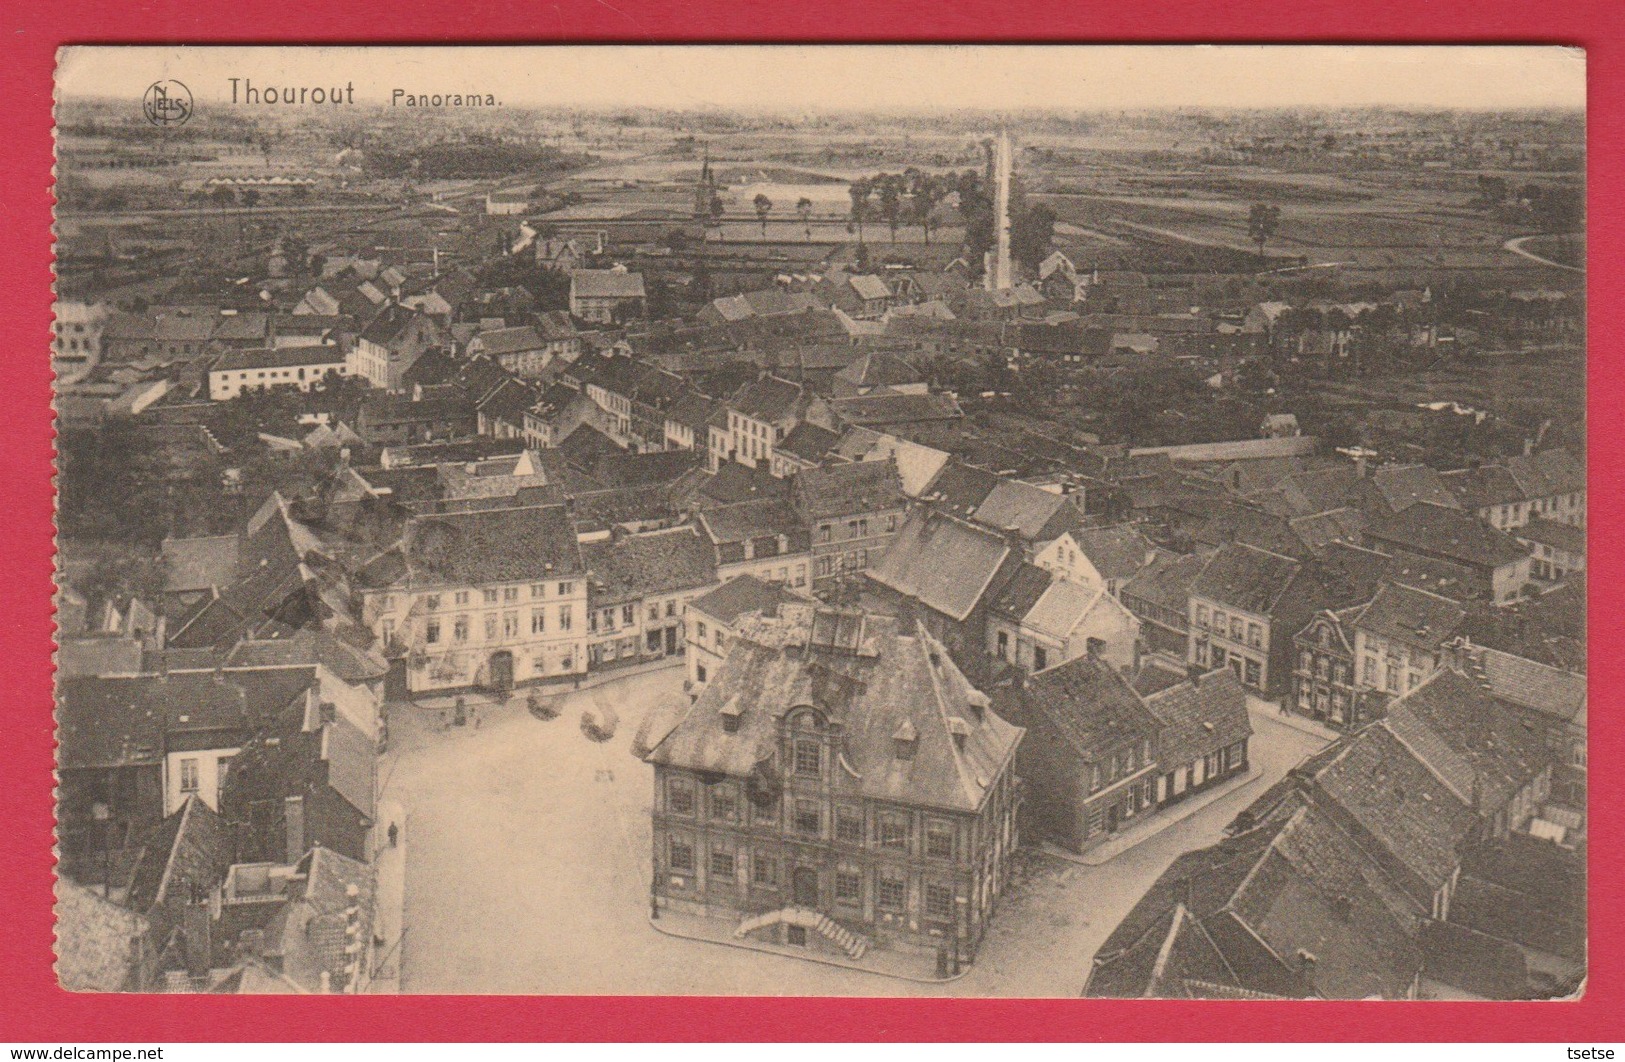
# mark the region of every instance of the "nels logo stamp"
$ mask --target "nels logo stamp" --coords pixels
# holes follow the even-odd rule
[[[162,128],[181,126],[191,117],[193,109],[193,97],[187,86],[182,82],[170,79],[156,81],[146,89],[143,101],[143,111],[149,123]]]

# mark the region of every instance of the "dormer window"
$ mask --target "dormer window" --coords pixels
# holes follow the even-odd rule
[[[821,774],[822,764],[822,749],[819,743],[811,741],[796,741],[794,745],[794,770],[797,775],[817,777]]]
[[[913,760],[917,745],[917,733],[910,720],[905,719],[893,736],[894,753],[897,760]]]
[[[723,730],[727,733],[738,733],[742,711],[740,707],[736,701],[731,701],[718,710],[721,717]]]

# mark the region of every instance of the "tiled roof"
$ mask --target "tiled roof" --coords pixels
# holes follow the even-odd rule
[[[583,569],[574,527],[563,505],[507,508],[415,518],[407,526],[405,554],[413,585],[475,585],[500,582],[522,582],[580,573]]]
[[[217,372],[228,371],[332,365],[343,365],[347,356],[337,345],[331,346],[280,347],[229,351],[218,358],[212,365],[212,370]]]
[[[482,332],[475,337],[484,353],[496,357],[507,354],[539,350],[546,346],[546,342],[533,326],[518,326]]]
[[[1466,617],[1466,612],[1459,603],[1437,595],[1395,583],[1384,583],[1358,621],[1358,627],[1384,638],[1435,651],[1454,637]]]
[[[786,501],[768,498],[744,501],[707,509],[698,516],[702,526],[715,544],[740,542],[753,538],[783,534],[792,535],[804,531],[804,525],[795,511]]]
[[[1486,809],[1498,809],[1551,763],[1551,754],[1538,735],[1477,681],[1447,667],[1389,706],[1388,720],[1409,715],[1435,735],[1465,767],[1467,776],[1454,782],[1471,801],[1479,800]]]
[[[1513,563],[1527,556],[1530,550],[1510,536],[1481,522],[1477,517],[1464,512],[1423,502],[1413,505],[1389,518],[1375,521],[1366,528],[1365,535],[1367,539],[1425,554],[1438,555],[1466,564],[1484,567],[1497,567]]]
[[[1416,464],[1401,466],[1383,466],[1372,471],[1369,478],[1389,508],[1396,512],[1418,503],[1424,502],[1449,508],[1459,508],[1459,503],[1456,496],[1441,479],[1438,472],[1426,465]]]
[[[63,989],[74,992],[118,992],[141,988],[136,982],[141,943],[150,929],[146,918],[58,873],[55,882],[55,971]]]
[[[182,592],[224,586],[235,581],[238,561],[239,537],[234,535],[188,538],[166,538],[161,546],[165,573],[165,591]]]
[[[1243,544],[1232,544],[1219,549],[1193,583],[1190,594],[1256,614],[1269,614],[1303,568],[1299,561]]]
[[[1131,526],[1126,524],[1103,527],[1083,528],[1072,531],[1071,536],[1082,552],[1103,578],[1111,580],[1130,580],[1147,565],[1155,550],[1149,541]]]
[[[798,506],[809,521],[903,508],[906,501],[896,467],[891,461],[872,461],[816,467],[802,470],[795,477],[793,495]]]
[[[1583,556],[1586,551],[1586,532],[1582,529],[1572,525],[1536,517],[1510,533],[1522,541],[1546,546],[1571,554]]]
[[[1054,579],[1023,619],[1024,626],[1038,633],[1060,639],[1067,638],[1083,621],[1086,615],[1104,598],[1108,597],[1103,589],[1092,589],[1074,581],[1063,579]]]
[[[1587,700],[1587,680],[1585,676],[1493,649],[1481,649],[1472,653],[1470,673],[1484,682],[1491,693],[1497,697],[1550,716],[1583,724]]]
[[[1161,722],[1118,670],[1087,654],[1031,675],[1023,691],[1022,701],[1026,711],[1041,713],[1084,762],[1093,763],[1127,745],[1143,741],[1155,741]]]
[[[570,273],[572,296],[598,298],[643,298],[645,294],[644,278],[641,273],[610,270],[576,269]]]
[[[1001,478],[970,517],[976,522],[995,530],[1013,530],[1025,540],[1032,542],[1048,541],[1083,524],[1082,514],[1069,497],[1020,481]]]
[[[1487,465],[1479,467],[1441,473],[1441,480],[1460,500],[1465,507],[1475,510],[1527,500],[1518,481],[1506,467],[1499,465]]]
[[[846,794],[895,803],[970,812],[978,810],[1010,766],[1023,731],[1000,718],[957,669],[942,646],[921,628],[905,629],[892,617],[824,614],[825,626],[838,638],[819,637],[819,616],[809,625],[763,620],[782,629],[777,648],[736,637],[727,659],[675,729],[647,757],[653,763],[747,778],[773,757],[779,746],[779,722],[794,705],[809,705],[844,728],[839,763],[830,765],[829,782],[837,796]],[[913,734],[912,757],[898,757],[898,734]],[[734,732],[723,729],[724,708],[738,721]]]
[[[946,421],[963,419],[964,414],[953,397],[945,394],[909,394],[887,393],[854,398],[831,399],[829,403],[831,409],[843,424],[866,426],[909,423],[925,421]]]
[[[725,624],[732,625],[738,617],[747,613],[760,613],[767,616],[777,616],[779,605],[788,602],[810,602],[810,600],[780,585],[766,583],[750,575],[740,575],[706,594],[689,602],[688,608],[703,613]]]
[[[744,386],[728,403],[730,409],[760,422],[773,423],[795,416],[799,405],[804,397],[804,392],[800,385],[771,376],[765,376]]]
[[[1245,691],[1230,669],[1220,668],[1193,681],[1188,680],[1147,695],[1144,702],[1162,724],[1157,746],[1157,760],[1165,771],[1247,739],[1253,733],[1248,716]]]
[[[1583,491],[1587,488],[1585,466],[1564,448],[1556,448],[1525,456],[1516,456],[1505,459],[1505,465],[1519,485],[1525,498],[1534,499]]]
[[[950,459],[944,465],[923,493],[922,498],[944,513],[965,518],[971,517],[1001,481],[995,473]]]
[[[1003,585],[993,598],[989,607],[991,612],[1018,623],[1024,620],[1051,585],[1054,576],[1049,572],[1024,561]]]
[[[680,590],[690,590],[716,583],[716,559],[712,545],[691,527],[685,527],[616,537],[582,545],[583,562],[592,573],[596,591],[606,601],[617,601]]]
[[[187,798],[183,806],[154,827],[146,838],[132,872],[126,903],[133,910],[143,913],[177,895],[184,904],[221,883],[231,863],[232,847],[229,825],[194,793]]]
[[[800,421],[775,447],[775,452],[788,454],[804,461],[815,463],[821,462],[842,439],[839,434],[807,421]]]
[[[1003,537],[958,520],[922,511],[910,515],[881,559],[868,573],[871,579],[956,620],[963,620],[971,613],[1011,555],[1011,546]]]
[[[113,678],[86,677],[59,679],[57,686],[57,761],[60,769],[103,768],[158,764],[162,761],[164,702],[149,695],[156,679],[135,677]]]

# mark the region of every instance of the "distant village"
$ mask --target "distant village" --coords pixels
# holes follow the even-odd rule
[[[1494,332],[1500,342],[1578,341],[1584,316],[1572,292],[1533,286],[1482,294],[1471,326],[1428,284],[1287,300],[1223,294],[1208,279],[1101,265],[1031,241],[1009,206],[1013,151],[990,138],[982,183],[994,211],[985,249],[969,238],[899,244],[883,198],[836,242],[812,243],[813,208],[734,198],[706,155],[685,207],[595,211],[509,188],[392,210],[323,242],[277,238],[212,293],[160,275],[109,285],[64,268],[54,344],[65,519],[58,590],[58,972],[68,987],[131,992],[399,992],[417,939],[406,925],[423,788],[391,788],[392,757],[507,719],[597,751],[638,787],[640,895],[609,918],[630,928],[935,984],[973,975],[989,942],[1018,927],[1037,856],[1087,876],[1211,817],[1211,838],[1173,852],[1107,915],[1074,893],[1078,919],[1098,919],[1104,943],[1063,959],[1073,995],[1134,998],[1527,999],[1570,996],[1586,977],[1586,475],[1584,450],[1543,426],[1491,453],[1448,450],[1487,416],[1450,400],[1384,411],[1387,435],[1353,436],[1266,401],[1234,436],[1170,444],[1045,423],[1020,397],[1031,382],[1187,373],[1222,404],[1259,365],[1346,382],[1376,366],[1432,365]]]

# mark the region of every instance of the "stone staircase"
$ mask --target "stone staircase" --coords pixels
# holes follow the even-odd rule
[[[795,907],[787,907],[751,917],[741,922],[734,932],[735,937],[742,938],[751,933],[780,923],[812,929],[835,944],[850,958],[855,960],[861,958],[868,948],[870,942],[866,937],[852,932],[822,913],[815,910]]]

